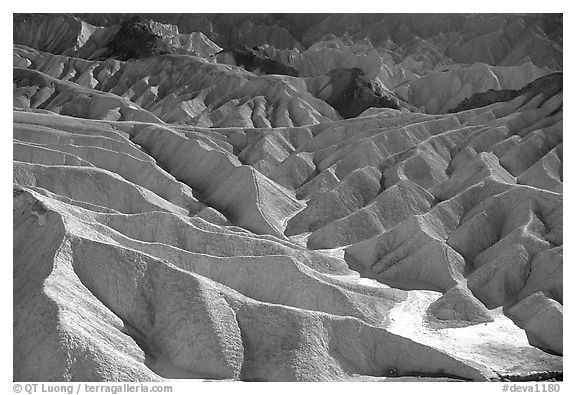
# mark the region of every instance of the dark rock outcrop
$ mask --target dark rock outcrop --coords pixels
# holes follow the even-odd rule
[[[521,89],[517,90],[497,90],[491,89],[485,92],[477,93],[473,95],[469,98],[464,100],[456,107],[447,112],[454,113],[471,109],[483,107],[499,102],[504,102],[525,94],[527,98],[526,102],[530,100],[538,94],[542,94],[545,100],[553,96],[563,89],[563,73],[559,72],[546,75],[533,81]]]
[[[224,49],[218,55],[223,56],[230,55],[234,61],[235,64],[244,68],[249,71],[262,73],[263,74],[277,74],[293,76],[298,76],[298,72],[293,68],[270,58],[257,49],[259,47],[251,48],[240,45],[229,44],[224,46]]]
[[[135,59],[160,55],[173,54],[176,52],[168,44],[162,41],[161,37],[155,34],[150,27],[149,21],[138,16],[136,16],[122,22],[117,33],[107,45],[109,50],[105,57],[115,57],[121,60]]]
[[[322,97],[324,100],[337,110],[340,115],[345,118],[352,118],[359,115],[370,107],[384,108],[401,109],[401,104],[399,99],[391,93],[387,92],[379,85],[370,80],[364,76],[364,72],[358,68],[352,68],[348,69],[336,69],[327,74],[330,78],[329,82],[322,90],[324,91],[331,90],[326,97]]]

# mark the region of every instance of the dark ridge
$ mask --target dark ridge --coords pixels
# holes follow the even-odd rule
[[[249,71],[258,71],[265,74],[280,74],[298,77],[298,73],[295,69],[280,62],[269,58],[268,56],[260,52],[257,47],[253,48],[249,48],[245,46],[232,44],[223,45],[224,49],[219,53],[229,53],[234,59],[237,65],[242,67]]]
[[[509,101],[521,95],[526,95],[526,103],[538,94],[543,94],[546,100],[563,90],[563,72],[557,72],[539,78],[530,83],[519,90],[497,90],[491,89],[485,92],[476,93],[469,98],[464,100],[456,107],[448,111],[448,113],[454,113],[476,108],[481,108],[499,102],[504,102]]]
[[[121,60],[136,59],[159,55],[174,54],[175,50],[163,41],[158,35],[154,34],[150,26],[150,21],[139,16],[135,16],[122,22],[118,32],[107,45],[109,52],[104,55],[107,57],[115,57]]]
[[[370,107],[383,108],[389,108],[399,110],[411,107],[408,103],[401,101],[394,95],[384,90],[380,85],[376,84],[364,76],[363,70],[356,68],[349,68],[345,69],[339,68],[331,71],[328,75],[330,79],[329,85],[332,85],[332,92],[329,97],[323,99],[330,105],[337,110],[340,115],[346,119],[355,117],[359,115]]]

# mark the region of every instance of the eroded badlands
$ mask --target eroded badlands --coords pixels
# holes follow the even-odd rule
[[[219,46],[202,33],[181,34],[175,26],[156,24],[153,31],[180,52],[122,60],[105,52],[118,27],[95,26],[78,18],[34,15],[15,20],[13,149],[14,323],[14,381],[138,381],[199,378],[268,381],[549,379],[562,377],[563,279],[563,97],[561,59],[535,51],[537,40],[553,39],[537,28],[539,21],[511,17],[489,25],[507,37],[508,53],[469,62],[472,30],[478,43],[485,34],[472,16],[459,28],[469,40],[456,46],[453,32],[442,38],[416,31],[423,39],[404,42],[394,56],[341,39],[322,40],[319,31],[335,33],[330,17],[308,29],[301,39],[307,46],[290,51],[280,38],[267,49],[269,57],[294,69],[300,76],[269,74],[230,64]],[[370,106],[346,117],[336,107]],[[483,38],[480,48],[496,44]],[[431,45],[438,51],[420,55]],[[270,32],[281,28],[261,23]],[[468,98],[467,110],[456,108]],[[378,24],[391,26],[387,16]],[[399,33],[389,33],[400,44]]]

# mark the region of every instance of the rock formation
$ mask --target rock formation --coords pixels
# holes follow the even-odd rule
[[[399,99],[395,95],[388,93],[379,85],[366,78],[362,69],[357,68],[347,69],[343,69],[337,68],[328,73],[325,79],[325,83],[318,89],[312,92],[315,96],[325,101],[335,109],[346,119],[356,117],[369,108],[389,108],[397,110],[401,110],[401,104]],[[408,103],[402,103],[404,108],[409,108]]]
[[[171,48],[162,41],[160,36],[155,34],[150,26],[142,19],[137,17],[122,22],[117,32],[107,45],[110,52],[104,55],[108,57],[115,57],[121,60],[146,57],[169,54],[174,52]]]
[[[224,47],[222,51],[216,54],[217,59],[220,59],[219,63],[223,63],[241,66],[249,71],[260,74],[279,74],[293,76],[298,76],[298,72],[291,67],[280,62],[270,58],[257,47],[253,48],[249,48],[245,46],[240,46],[231,44]]]
[[[563,374],[563,106],[561,17],[526,15],[288,15],[144,15],[53,15],[14,15],[13,78],[13,364],[15,381],[159,381],[177,379],[269,381],[328,381],[561,379]],[[230,64],[219,51],[242,47],[251,59]]]
[[[524,95],[531,99],[538,95],[542,95],[546,99],[552,96],[562,89],[563,83],[563,77],[562,73],[551,73],[537,79],[519,89],[489,89],[473,95],[469,98],[464,100],[457,106],[453,109],[449,110],[450,113],[458,112],[475,108],[484,107],[496,103],[509,101],[519,96]]]

